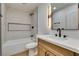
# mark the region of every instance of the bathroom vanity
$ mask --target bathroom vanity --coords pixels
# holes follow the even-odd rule
[[[61,40],[60,39],[59,40],[52,37],[52,38],[50,38],[49,37],[47,38],[47,36],[46,35],[44,36],[42,34],[41,36],[38,36],[38,56],[79,56],[79,46],[77,45],[76,44],[79,44],[77,42],[79,42],[79,40],[77,40],[77,42],[75,41],[75,39],[73,40],[72,39],[69,40],[69,39],[68,40],[65,39],[65,40],[63,40],[61,39]],[[72,40],[73,42],[70,42],[70,40]],[[71,43],[73,43],[73,45]],[[69,42],[70,42],[70,43]],[[75,42],[76,42],[76,43]],[[75,44],[74,44],[75,43]]]
[[[61,35],[61,31],[62,29],[65,30],[78,30],[79,28],[79,17],[78,19],[79,12],[78,14],[79,10],[79,4],[69,3],[70,4],[66,3],[64,4],[62,3],[53,3],[49,5],[48,12],[49,10],[48,15],[48,25],[51,30],[58,30],[56,31],[60,33],[59,34],[55,33],[55,35],[39,35],[38,38],[38,55],[43,56],[79,56],[79,39],[76,39],[68,37],[65,35]],[[61,37],[62,36],[64,37]]]

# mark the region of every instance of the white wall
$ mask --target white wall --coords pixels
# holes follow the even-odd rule
[[[6,8],[5,4],[1,4],[1,13],[3,17],[1,19],[1,32],[2,42],[3,44],[6,38],[6,33],[5,35],[6,31],[6,19],[5,21],[6,17]]]
[[[47,12],[48,4],[41,4],[38,9],[38,34],[48,34],[46,33],[50,34],[54,34],[58,32],[55,30],[48,29],[47,21],[48,23]],[[75,38],[79,39],[79,30],[66,30],[62,31],[63,33],[64,34],[65,34],[69,37]]]
[[[41,4],[38,8],[38,34],[48,34],[48,5],[50,4],[45,3]]]
[[[30,14],[23,11],[21,11],[11,8],[5,8],[7,9],[3,8],[3,10],[5,10],[5,12],[3,11],[2,15],[3,13],[3,18],[2,22],[3,20],[2,24],[2,28],[3,34],[2,33],[3,39],[2,39],[4,42],[10,40],[14,40],[28,37],[30,36],[31,31],[8,31],[8,23],[11,23],[9,22],[14,23],[18,23],[27,24],[31,24],[31,16],[29,15]]]
[[[2,40],[1,35],[1,3],[0,6],[0,57],[2,54],[2,45],[1,47],[2,43],[1,45],[2,41],[1,38]]]

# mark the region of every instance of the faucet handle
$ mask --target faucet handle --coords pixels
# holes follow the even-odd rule
[[[33,37],[33,35],[30,35],[30,37]]]
[[[68,37],[66,36],[68,35],[63,35],[64,38]]]
[[[1,17],[2,17],[1,13],[0,16]]]
[[[62,30],[59,28],[57,30],[58,33],[58,30]]]
[[[57,36],[57,34],[54,35]]]
[[[61,30],[64,30],[64,28],[61,28]]]

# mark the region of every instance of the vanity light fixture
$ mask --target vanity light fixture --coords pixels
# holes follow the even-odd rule
[[[50,30],[51,28],[51,17],[49,17],[48,20],[48,26]]]
[[[52,14],[51,3],[48,7],[48,24],[49,30],[51,27],[51,12]]]

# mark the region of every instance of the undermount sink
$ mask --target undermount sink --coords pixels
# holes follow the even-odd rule
[[[66,37],[65,39],[63,36],[59,37],[54,35],[47,35],[44,37],[52,39],[63,40],[67,40],[69,38]]]

